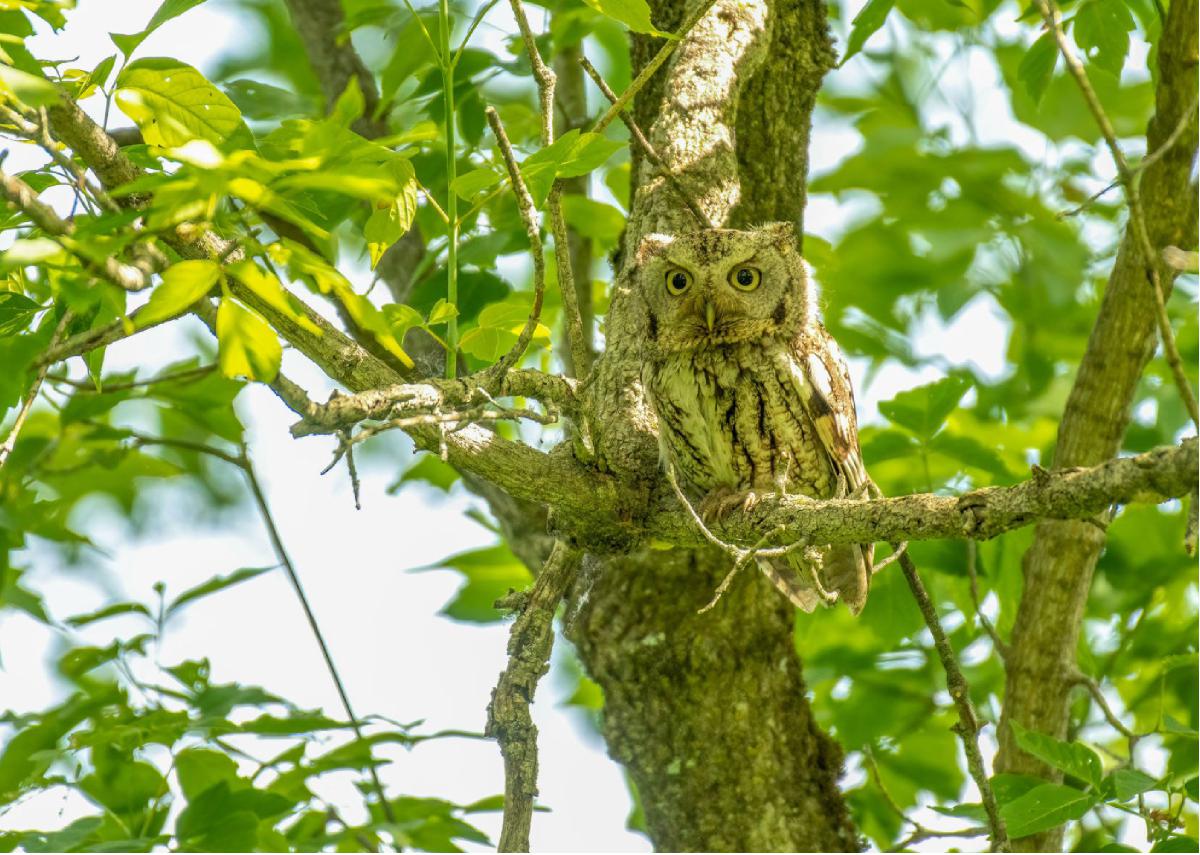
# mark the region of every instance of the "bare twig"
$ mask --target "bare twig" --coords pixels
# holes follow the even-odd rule
[[[598,133],[608,126],[631,102],[636,95],[665,62],[695,25],[709,12],[717,0],[705,0],[677,31],[675,39],[668,39],[656,54],[643,68],[636,77],[591,128],[591,132]]]
[[[586,378],[591,368],[591,353],[583,329],[578,297],[575,285],[569,248],[569,238],[561,206],[562,182],[557,179],[552,186],[547,199],[547,210],[553,234],[557,277],[564,312],[574,371],[577,378]]]
[[[668,183],[679,199],[687,208],[701,228],[709,229],[713,227],[711,222],[684,185],[680,177],[665,163],[638,126],[630,113],[623,109],[618,115],[629,131],[632,138],[642,151],[644,155]],[[590,61],[585,57],[580,57],[580,64],[603,95],[612,103],[617,102],[617,96]]]
[[[363,740],[361,721],[355,714],[342,679],[291,558],[283,542],[264,492],[245,445],[241,446],[237,454],[231,454],[215,447],[183,439],[150,436],[126,429],[137,446],[156,445],[176,448],[215,457],[240,469],[246,480],[269,537],[273,549],[300,603],[310,629],[317,643],[346,715],[358,740]],[[368,771],[382,810],[390,823],[396,821],[374,764],[369,762]]]
[[[968,769],[979,791],[988,820],[991,851],[1002,852],[1011,851],[1006,829],[984,765],[978,742],[979,722],[969,696],[969,688],[953,650],[942,627],[934,605],[909,554],[905,551],[898,559],[907,582],[934,640],[936,649],[947,677],[947,689],[957,709],[959,720],[953,729],[959,735],[967,760]]]
[[[890,793],[883,781],[871,746],[866,746],[862,753],[872,780],[875,784],[889,809],[905,823],[913,827],[911,834],[896,845],[896,851],[905,851],[914,843],[933,838],[973,837],[988,835],[989,829],[984,826],[975,826],[962,829],[941,830],[928,828],[906,814]]]
[[[1071,48],[1062,26],[1061,17],[1055,0],[1036,0],[1049,31],[1053,32],[1061,54],[1104,138],[1115,163],[1120,181],[1124,188],[1129,209],[1129,226],[1137,243],[1152,291],[1160,337],[1165,356],[1177,387],[1194,424],[1200,428],[1200,409],[1186,375],[1167,313],[1158,263],[1159,258],[1150,241],[1138,188],[1137,174],[1131,170],[1117,139],[1115,131],[1094,90],[1082,64]],[[1184,115],[1190,116],[1193,110],[1189,109]]]
[[[49,129],[49,120],[44,109],[39,111],[39,121],[35,123],[8,106],[0,105],[0,112],[12,122],[20,135],[41,147],[54,162],[65,170],[73,177],[78,188],[86,191],[104,208],[110,212],[117,212],[121,209],[104,190],[90,180],[85,170],[78,165],[73,159],[65,155],[51,135]]]
[[[807,541],[800,539],[782,546],[769,547],[765,545],[784,533],[783,527],[778,527],[762,536],[753,547],[746,549],[722,540],[712,532],[681,489],[673,466],[668,463],[665,474],[680,504],[684,507],[695,526],[707,540],[734,559],[733,566],[716,588],[709,602],[697,611],[702,614],[712,609],[727,590],[740,570],[749,563],[759,558],[777,558],[808,547]],[[814,574],[814,583],[822,595],[826,596]]]
[[[509,662],[493,691],[485,734],[499,742],[505,765],[505,794],[502,826],[498,852],[527,852],[534,800],[537,794],[537,730],[529,713],[539,679],[548,669],[554,635],[553,626],[554,614],[574,576],[580,557],[579,553],[561,541],[556,541],[551,553],[529,592],[513,625],[508,646]]]
[[[151,281],[148,271],[122,263],[112,256],[107,256],[102,260],[96,260],[72,237],[74,225],[61,219],[53,209],[38,200],[36,192],[25,182],[0,170],[0,192],[9,203],[24,212],[34,224],[67,250],[77,256],[84,265],[110,282],[127,291],[136,292],[149,287]]]
[[[583,330],[578,298],[575,288],[566,227],[561,208],[561,181],[555,180],[546,199],[547,213],[555,240],[555,256],[557,276],[575,376],[585,377],[590,369],[591,355]],[[555,75],[542,59],[520,0],[509,0],[527,50],[538,89],[541,115],[541,144],[546,147],[553,142]],[[488,116],[494,131],[499,123]],[[535,265],[542,263],[535,257]],[[510,162],[510,173],[514,170]]]
[[[44,364],[38,368],[33,381],[17,414],[13,426],[4,441],[0,445],[0,468],[4,465],[14,448],[21,431],[35,402],[47,373],[48,365]],[[56,345],[74,315],[67,309],[59,320],[51,340],[51,347]]]
[[[1130,170],[1132,176],[1138,177],[1149,167],[1158,161],[1172,148],[1178,143],[1189,126],[1193,114],[1200,105],[1200,101],[1194,100],[1191,107],[1182,113],[1179,121],[1167,139],[1153,152],[1149,154]],[[1085,210],[1100,198],[1122,184],[1122,179],[1118,177],[1077,206],[1058,215],[1062,219],[1077,215]]]
[[[982,609],[979,595],[977,567],[977,557],[978,547],[976,541],[968,540],[966,544],[968,553],[967,566],[972,601],[979,623],[991,640],[994,648],[1002,660],[1006,659],[1008,654],[1008,647]]]
[[[1128,741],[1128,757],[1125,765],[1133,764],[1136,747],[1143,735],[1134,732],[1124,724],[1111,708],[1098,681],[1079,670],[1075,667],[1070,676],[1071,681],[1087,689],[1092,698],[1096,702],[1108,724],[1116,730]]]
[[[523,7],[521,0],[510,0],[511,7],[527,51],[538,90],[541,116],[541,143],[543,147],[550,145],[553,141],[554,94],[556,79],[554,72],[545,64],[537,48],[536,41]]]
[[[540,231],[534,202],[522,176],[511,145],[497,112],[490,105],[486,110],[486,117],[499,146],[509,174],[520,215],[525,226],[530,245],[533,273],[534,295],[529,317],[512,348],[493,365],[489,372],[489,386],[493,389],[499,389],[509,369],[520,360],[532,339],[540,320],[545,288],[545,263]]]

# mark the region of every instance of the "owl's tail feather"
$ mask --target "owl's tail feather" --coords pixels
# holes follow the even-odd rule
[[[758,566],[771,581],[795,606],[811,614],[820,605],[832,606],[837,601],[844,602],[855,616],[861,612],[867,597],[873,549],[872,545],[844,544],[827,547],[823,552],[819,574],[812,564],[797,553],[775,558],[758,559]]]

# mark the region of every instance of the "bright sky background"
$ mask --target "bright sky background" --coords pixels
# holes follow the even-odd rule
[[[494,536],[463,514],[480,503],[459,487],[447,498],[421,487],[389,497],[383,491],[401,464],[368,467],[362,480],[363,510],[355,511],[344,467],[320,477],[334,447],[329,438],[293,440],[286,429],[295,418],[263,387],[250,387],[236,402],[252,438],[251,451],[276,517],[359,714],[375,713],[403,721],[425,719],[424,729],[482,730],[489,695],[505,660],[508,625],[470,626],[434,616],[460,584],[455,572],[406,573],[458,551],[492,544]],[[94,609],[115,598],[153,601],[152,585],[161,579],[176,593],[211,576],[275,561],[257,518],[248,507],[244,522],[223,531],[189,528],[195,510],[168,489],[160,489],[164,530],[135,540],[120,517],[97,502],[89,506],[90,530],[101,550],[82,571],[59,572],[53,552],[34,549],[35,585],[60,618]],[[206,656],[212,660],[214,681],[259,684],[300,704],[341,714],[337,699],[296,600],[281,572],[263,576],[190,607],[160,651],[164,663]],[[541,800],[552,812],[534,815],[532,842],[535,851],[650,851],[646,838],[623,830],[630,803],[621,772],[575,712],[560,706],[571,687],[552,673],[540,690],[533,714],[540,731]],[[396,754],[382,776],[397,792],[469,802],[503,790],[500,753],[492,742],[443,739]],[[51,664],[62,643],[52,631],[21,615],[0,617],[0,707],[34,709],[55,703],[63,688],[50,679]],[[88,68],[115,50],[105,33],[142,30],[160,0],[82,0],[63,34],[42,34],[28,45],[40,57],[77,58],[78,67]],[[940,354],[950,364],[972,363],[989,377],[1003,374],[1007,331],[988,297],[970,303],[948,328],[930,318],[917,341],[919,353]],[[229,9],[213,0],[158,29],[140,49],[139,56],[172,56],[205,70],[247,35]],[[982,106],[982,139],[1019,145],[1036,158],[1048,157],[1035,135],[1012,121],[994,66],[973,49],[952,74]],[[91,808],[79,796],[59,789],[0,815],[0,829],[58,827]],[[176,357],[187,334],[172,324],[110,347],[106,367],[112,370]],[[864,388],[861,363],[853,366],[862,421],[878,419],[877,402],[941,373],[887,367]],[[818,117],[812,148],[813,172],[826,171],[858,146],[858,134],[845,127],[825,127]],[[835,236],[853,209],[817,195],[810,200],[806,229],[825,237]],[[330,388],[319,372],[289,352],[284,370],[322,399]],[[107,643],[120,625],[109,621],[83,635],[94,643]],[[37,161],[34,153],[15,146],[6,167],[18,170]],[[495,838],[500,817],[485,814],[477,823]],[[352,806],[357,801],[348,784],[329,796]],[[502,5],[491,16],[501,28],[511,27]]]

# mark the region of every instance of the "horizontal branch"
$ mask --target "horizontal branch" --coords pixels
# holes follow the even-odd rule
[[[983,540],[1047,519],[1084,519],[1095,516],[1114,504],[1157,503],[1187,495],[1195,486],[1198,465],[1197,440],[1193,436],[1178,446],[1161,447],[1135,457],[1117,458],[1094,467],[1049,471],[1036,467],[1032,478],[1015,486],[981,488],[958,497],[923,494],[868,500],[843,499],[819,501],[799,496],[766,496],[750,511],[734,516],[713,530],[727,542],[753,543],[763,531],[779,530],[781,544],[803,539],[811,543],[859,543],[949,539]],[[673,497],[664,497],[645,524],[646,531],[673,542],[698,542],[701,537]]]
[[[419,383],[399,384],[348,395],[335,393],[326,404],[314,404],[292,428],[293,436],[299,437],[317,434],[331,434],[349,428],[362,421],[395,418],[411,411],[415,413],[477,402],[480,394],[486,390],[490,377],[486,374],[449,380],[431,378]],[[573,412],[576,407],[574,380],[533,370],[512,370],[505,375],[498,394],[505,397],[523,397],[537,400],[549,408]]]

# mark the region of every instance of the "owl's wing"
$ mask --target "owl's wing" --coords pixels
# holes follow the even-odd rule
[[[865,469],[859,444],[855,403],[848,368],[839,347],[822,325],[816,324],[799,339],[796,357],[803,376],[799,391],[807,413],[845,491],[846,497],[865,498],[872,485]]]
[[[823,326],[817,323],[804,332],[797,343],[796,358],[801,399],[837,477],[839,497],[867,498],[875,488],[866,471],[859,443],[855,403],[848,368],[839,347]],[[840,544],[829,547],[825,554],[823,573],[825,588],[836,592],[856,615],[865,604],[873,565],[873,544]]]

